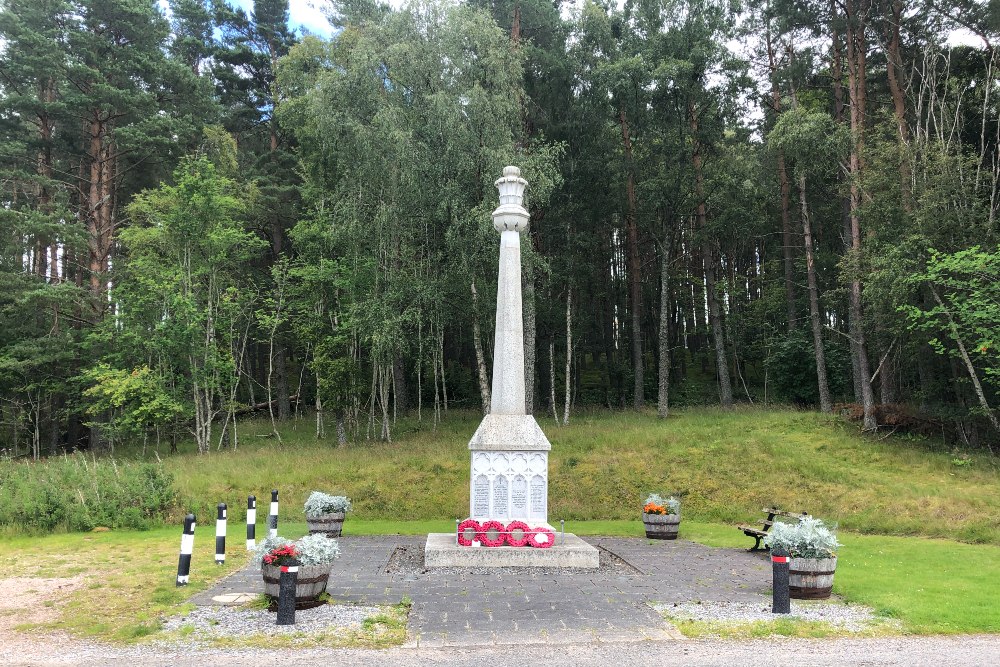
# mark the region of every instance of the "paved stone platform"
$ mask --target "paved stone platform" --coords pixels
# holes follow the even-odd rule
[[[526,568],[516,570],[400,567],[400,554],[423,553],[426,536],[346,536],[338,540],[342,555],[332,570],[327,591],[337,601],[364,604],[397,604],[405,595],[414,601],[410,616],[410,643],[414,646],[472,646],[498,644],[569,643],[584,641],[612,642],[678,638],[677,632],[650,607],[648,602],[735,601],[761,601],[770,587],[770,567],[764,558],[741,549],[715,549],[684,540],[656,541],[637,538],[584,538],[602,552],[602,562],[614,561],[617,565],[596,570],[555,571]],[[264,591],[259,571],[251,567],[229,576],[214,588],[196,595],[191,602],[202,605],[225,604],[226,596]]]
[[[431,533],[427,535],[424,553],[424,563],[426,567],[464,567],[468,568],[491,567],[526,567],[599,568],[599,550],[572,533],[567,533],[556,536],[555,546],[543,549],[536,548],[494,547],[489,548],[460,546],[454,533]]]

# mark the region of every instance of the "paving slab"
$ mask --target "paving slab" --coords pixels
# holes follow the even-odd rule
[[[682,638],[674,627],[664,622],[649,602],[676,603],[699,601],[761,601],[770,587],[770,565],[764,557],[739,549],[718,549],[683,540],[667,541],[632,538],[586,537],[586,542],[601,551],[602,566],[596,570],[554,570],[550,568],[424,568],[418,556],[425,549],[425,536],[347,536],[340,538],[341,556],[331,571],[327,592],[337,601],[370,604],[396,604],[406,597],[414,602],[409,621],[410,647],[432,647],[525,644],[570,644],[580,642],[627,642]],[[216,586],[191,598],[198,605],[236,604],[264,590],[259,571],[250,566],[220,581]]]

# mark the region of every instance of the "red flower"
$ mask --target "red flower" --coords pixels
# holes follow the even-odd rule
[[[530,546],[537,548],[551,548],[555,542],[555,535],[553,531],[546,527],[535,527],[530,534],[529,542]]]
[[[469,518],[459,524],[458,529],[458,543],[462,546],[471,546],[474,539],[477,539],[478,535],[482,530],[482,526],[476,520]]]
[[[505,541],[505,527],[503,523],[493,520],[484,522],[481,526],[481,531],[478,536],[482,545],[488,547],[498,547],[503,545]]]
[[[287,562],[298,557],[299,553],[294,545],[287,545],[273,549],[262,558],[264,564],[278,566],[287,564]]]
[[[522,547],[528,544],[530,538],[531,530],[527,523],[516,520],[508,524],[506,528],[506,540],[507,544],[513,547]],[[521,537],[515,537],[515,531],[520,531]]]

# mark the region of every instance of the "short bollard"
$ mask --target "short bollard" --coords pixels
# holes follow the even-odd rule
[[[296,601],[296,590],[299,562],[293,559],[287,564],[280,567],[281,572],[279,582],[279,593],[277,609],[277,625],[294,625],[295,621]]]
[[[246,519],[246,547],[249,552],[256,548],[255,532],[256,526],[256,497],[253,495],[249,495],[248,500]]]
[[[186,586],[189,582],[189,577],[193,546],[195,526],[195,516],[192,514],[187,514],[185,518],[180,550],[178,569],[176,581],[176,586]]]
[[[460,534],[459,529],[460,521],[457,517],[455,520],[456,531],[455,529],[456,539],[456,546],[460,545]]]
[[[560,522],[561,526],[561,539],[560,543],[561,545],[565,545],[565,520],[561,518]]]
[[[217,565],[222,565],[225,561],[226,541],[227,519],[227,503],[218,503],[217,508],[216,535],[216,545],[215,561]]]
[[[772,580],[773,602],[772,613],[779,614],[790,614],[789,573],[789,555],[780,549],[772,550]]]
[[[279,503],[278,502],[278,490],[274,489],[271,493],[272,499],[271,497],[270,509],[268,519],[269,537],[277,537]]]

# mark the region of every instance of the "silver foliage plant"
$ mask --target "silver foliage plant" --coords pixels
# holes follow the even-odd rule
[[[300,554],[299,559],[302,565],[321,565],[330,564],[339,557],[340,551],[337,541],[329,538],[322,534],[311,534],[302,538],[296,542],[296,547]]]
[[[318,491],[313,491],[307,499],[304,504],[305,513],[307,517],[316,517],[335,513],[351,511],[351,502],[348,497],[332,495]]]
[[[672,496],[665,499],[657,493],[651,493],[645,500],[644,505],[652,503],[666,507],[670,514],[679,514],[680,506],[680,501],[676,498]]]
[[[264,556],[274,549],[289,545],[294,545],[299,554],[300,564],[304,566],[330,564],[339,557],[340,551],[337,541],[329,538],[322,534],[311,534],[296,541],[289,540],[280,536],[266,538],[258,544],[254,551],[252,562],[260,569]]]
[[[779,522],[774,524],[763,541],[770,550],[781,549],[787,552],[791,557],[806,558],[831,558],[836,556],[837,550],[841,545],[837,540],[833,530],[825,525],[822,520],[811,517],[804,517],[796,523],[787,523]]]

